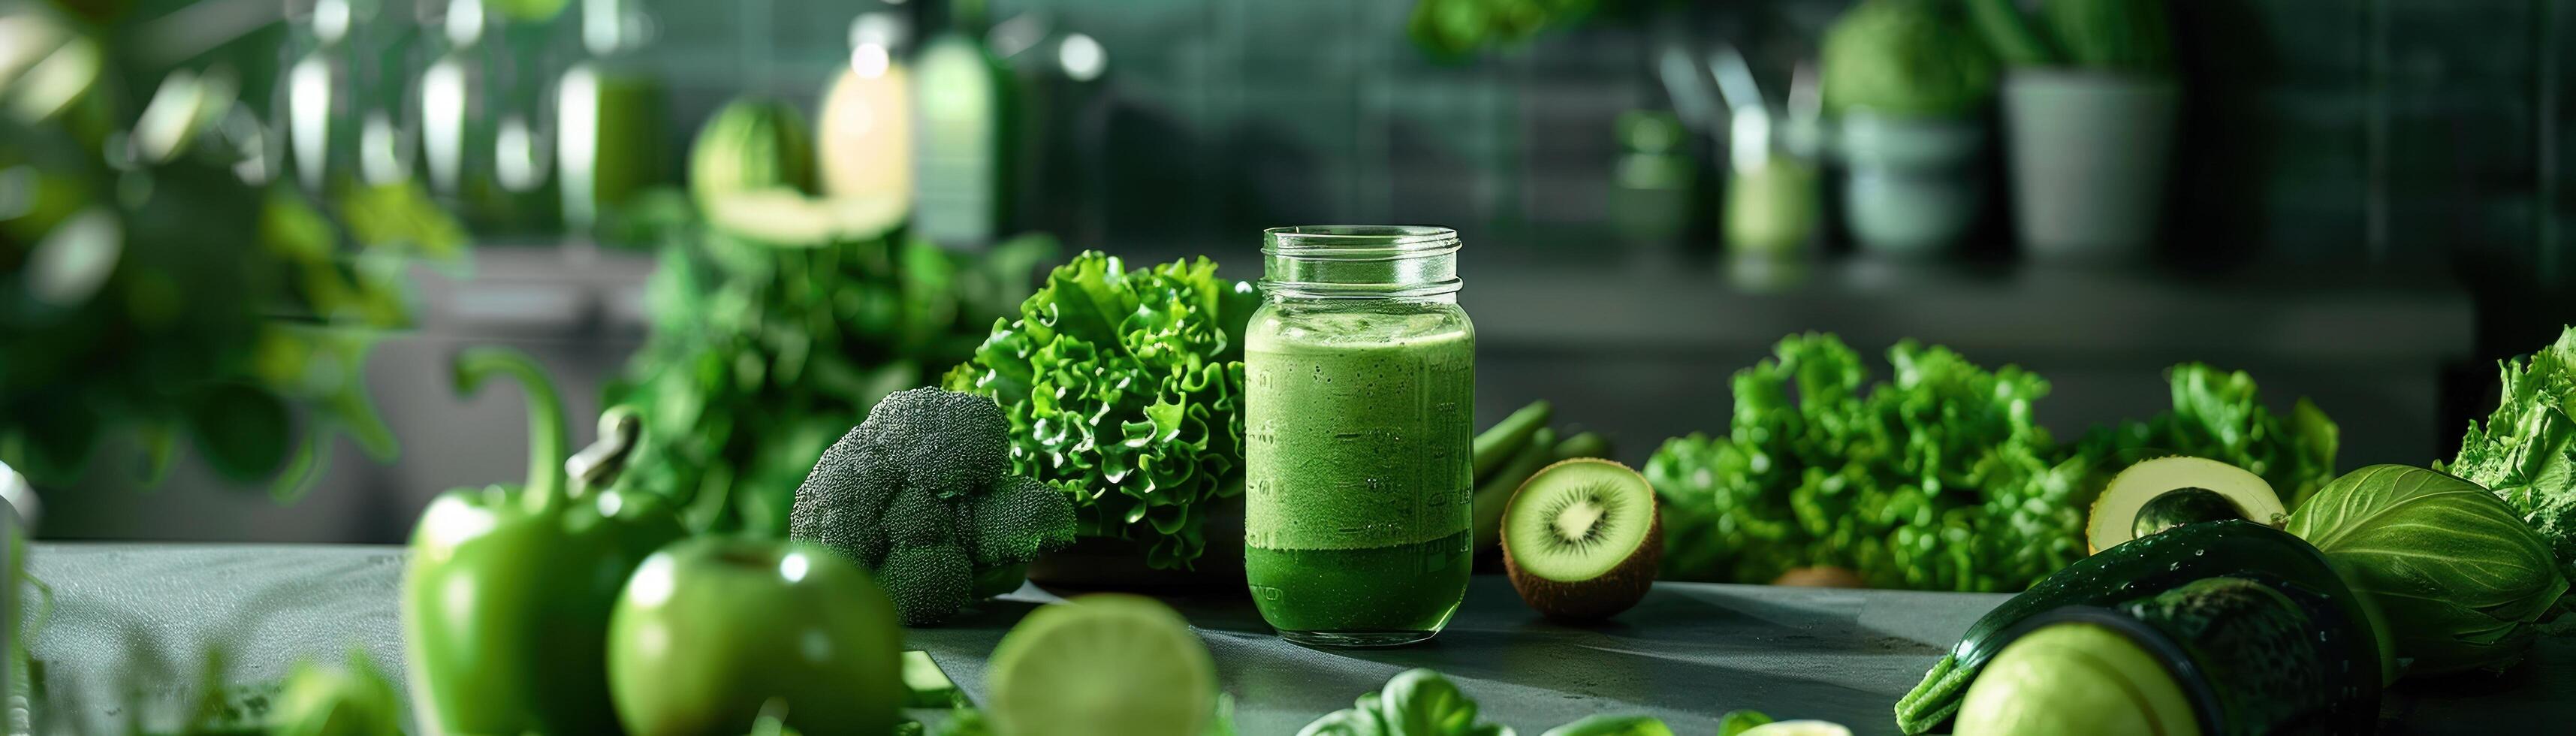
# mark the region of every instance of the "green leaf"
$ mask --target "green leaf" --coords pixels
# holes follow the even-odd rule
[[[1674,732],[1662,721],[1650,716],[1597,714],[1546,731],[1542,736],[1674,736]]]
[[[1762,711],[1747,709],[1741,709],[1726,713],[1721,717],[1718,725],[1717,736],[1736,736],[1755,727],[1772,723],[1774,719]]]
[[[182,417],[210,466],[220,474],[237,482],[262,479],[279,469],[287,457],[293,429],[287,406],[277,395],[242,383],[213,383],[190,392],[182,401]]]
[[[2286,529],[2317,547],[2349,571],[2354,585],[2381,603],[2399,656],[2416,660],[2417,671],[2436,672],[2499,666],[2520,658],[2530,639],[2524,628],[2549,612],[2569,589],[2569,582],[2559,571],[2545,540],[2491,493],[2466,480],[2432,470],[2394,465],[2364,467],[2332,482],[2292,513]]]

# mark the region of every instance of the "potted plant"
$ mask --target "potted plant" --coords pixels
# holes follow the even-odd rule
[[[1839,153],[1848,170],[1842,197],[1848,226],[1863,249],[1890,255],[1920,256],[1941,253],[1956,243],[1974,223],[1984,199],[1982,152],[1988,140],[1985,112],[1995,86],[1995,63],[1990,53],[1970,32],[1957,4],[1943,0],[1867,0],[1842,15],[1826,33],[1822,50],[1824,106],[1834,122]]]
[[[2181,95],[2172,71],[2170,32],[2165,0],[2044,0],[2029,14],[2012,0],[1968,0],[1970,15],[1995,52],[2011,69],[2004,82],[2004,118],[2017,229],[2023,246],[2035,258],[2060,261],[2134,260],[2146,256],[2158,222]]]

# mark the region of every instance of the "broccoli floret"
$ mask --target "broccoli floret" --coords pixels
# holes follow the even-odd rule
[[[1010,476],[991,491],[972,498],[967,505],[967,517],[976,534],[971,548],[976,566],[990,568],[1031,562],[1040,552],[1061,548],[1072,541],[1075,517],[1071,498],[1063,491],[1042,482],[1019,476]]]
[[[888,454],[870,447],[862,428],[854,428],[826,450],[812,472],[796,492],[790,515],[790,538],[819,543],[837,551],[863,567],[873,568],[889,550],[885,524],[878,523],[902,487],[903,476]]]
[[[1064,491],[1027,477],[1008,475],[1008,427],[989,398],[923,388],[891,395],[870,412],[869,418],[828,449],[797,493],[790,517],[790,537],[822,544],[869,569],[892,597],[906,625],[933,625],[992,592],[1016,589],[1022,567],[1039,554],[1069,545],[1077,527],[1071,497]]]
[[[984,396],[921,387],[891,394],[872,408],[863,427],[871,431],[876,442],[895,453],[911,487],[928,490],[944,498],[962,497],[988,487],[1010,469],[1008,424],[998,405]]]
[[[935,546],[896,548],[888,554],[878,575],[905,626],[921,626],[935,624],[945,619],[970,602],[973,574],[968,552],[954,545]]]
[[[891,546],[896,549],[954,544],[957,540],[958,516],[949,504],[932,492],[915,487],[907,487],[898,493],[883,515],[881,524]]]

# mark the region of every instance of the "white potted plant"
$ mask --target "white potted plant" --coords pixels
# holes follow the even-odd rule
[[[2041,0],[2028,12],[2015,0],[1966,0],[1972,18],[1996,54],[2010,67],[2003,86],[2004,121],[2016,227],[2021,243],[2032,258],[2047,261],[2136,261],[2149,255],[2163,203],[2181,95],[2174,73],[2166,0]]]
[[[1882,255],[1921,257],[1946,253],[1971,229],[1985,203],[1984,151],[1989,138],[1987,112],[1995,86],[1996,65],[1989,51],[1978,41],[1953,0],[1867,0],[1839,17],[1827,32],[1821,50],[1823,101],[1846,172],[1842,200],[1846,225],[1863,250]]]

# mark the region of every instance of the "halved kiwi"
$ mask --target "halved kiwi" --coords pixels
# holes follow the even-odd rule
[[[1501,523],[1505,569],[1511,582],[1528,606],[1551,618],[1581,620],[1605,618],[1632,607],[1646,594],[1658,570],[1663,545],[1656,497],[1648,481],[1632,469],[1610,460],[1583,458],[1558,462],[1534,473],[1508,500]]]

